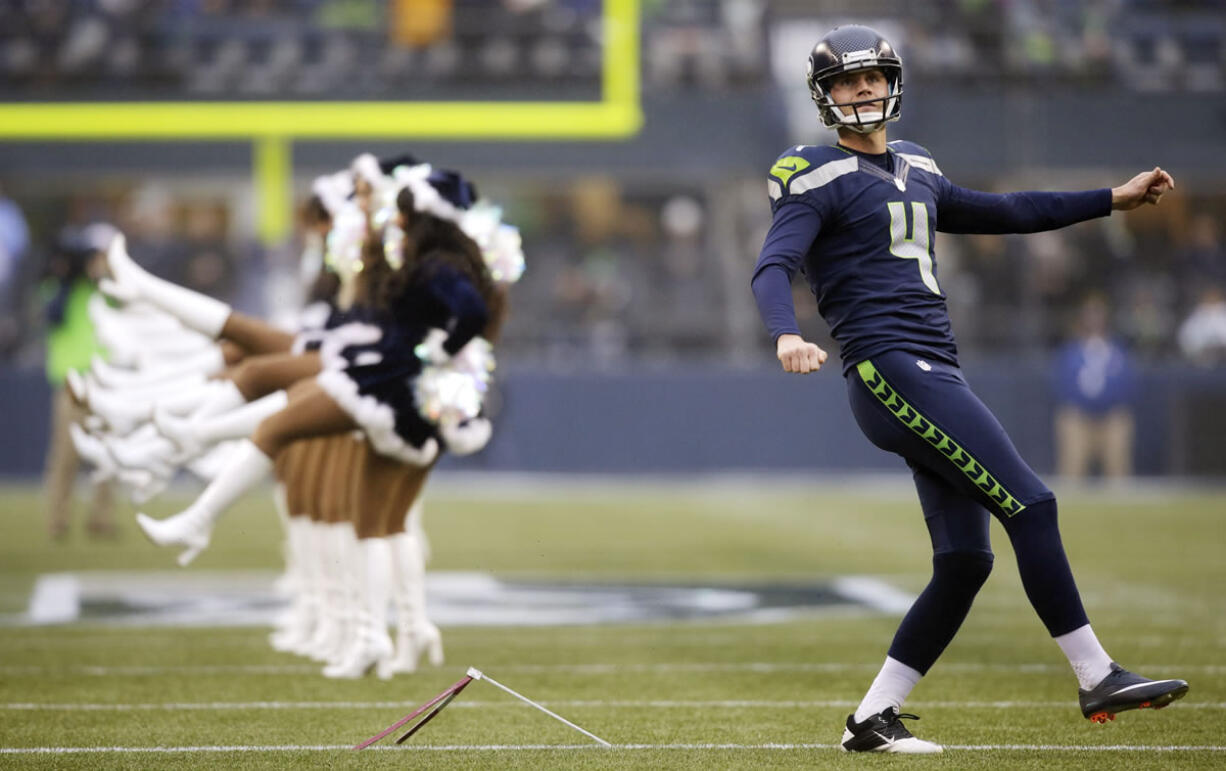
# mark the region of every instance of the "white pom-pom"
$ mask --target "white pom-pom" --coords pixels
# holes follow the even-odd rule
[[[498,283],[509,284],[518,280],[524,272],[524,258],[519,230],[502,222],[502,209],[485,201],[480,201],[463,214],[460,224],[462,229],[480,248],[492,278]]]
[[[378,185],[384,176],[377,159],[373,154],[367,153],[363,153],[355,158],[351,164],[351,171],[373,186]]]
[[[474,453],[485,447],[492,435],[492,424],[486,418],[475,418],[463,422],[457,425],[440,425],[440,433],[449,451],[457,455],[466,455]]]
[[[482,448],[489,439],[492,428],[487,419],[479,418],[495,364],[489,342],[479,337],[471,341],[453,357],[441,364],[428,363],[414,382],[416,404],[423,419],[437,427],[448,448],[456,454],[469,454]]]
[[[367,234],[366,217],[353,202],[348,201],[333,216],[333,223],[325,242],[325,263],[339,274],[346,276],[361,271],[362,251]]]
[[[525,261],[522,246],[522,239],[518,229],[512,226],[503,224],[493,234],[490,246],[484,251],[485,261],[494,280],[500,283],[509,284],[516,282],[523,275],[525,268]]]

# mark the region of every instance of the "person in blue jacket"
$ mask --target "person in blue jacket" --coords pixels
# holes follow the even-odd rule
[[[1135,429],[1133,409],[1137,377],[1131,355],[1125,347],[1110,335],[1110,310],[1102,295],[1092,294],[1083,301],[1078,315],[1075,333],[1057,352],[1052,375],[1053,392],[1057,403],[1054,424],[1056,439],[1056,470],[1065,479],[1085,479],[1093,462],[1097,462],[1102,476],[1110,480],[1120,480],[1131,476]]]
[[[836,28],[819,40],[809,56],[808,84],[823,124],[839,133],[837,146],[792,146],[775,161],[767,180],[773,218],[753,274],[752,289],[784,372],[805,374],[820,370],[828,353],[799,335],[789,286],[796,273],[803,273],[840,349],[851,408],[861,430],[877,447],[902,456],[913,474],[934,551],[932,579],[901,622],[883,666],[855,712],[847,717],[841,745],[844,750],[935,754],[941,746],[914,737],[901,722],[900,705],[954,637],[993,565],[988,529],[992,516],[1000,521],[1012,543],[1026,594],[1045,626],[1069,660],[1079,682],[1079,702],[1085,717],[1101,723],[1122,710],[1164,706],[1188,692],[1184,680],[1149,681],[1118,666],[1105,651],[1091,628],[1062,545],[1055,496],[1022,459],[995,417],[971,390],[962,376],[933,248],[933,233],[1024,233],[1048,230],[1157,202],[1175,183],[1160,167],[1141,173],[1117,188],[1064,193],[1023,192],[1000,195],[967,190],[948,180],[926,148],[909,141],[887,141],[885,125],[901,116],[903,62],[887,40],[871,28],[853,25]]]

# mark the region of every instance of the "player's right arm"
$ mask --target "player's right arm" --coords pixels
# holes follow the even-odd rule
[[[817,346],[804,340],[796,323],[791,286],[793,277],[802,268],[804,259],[821,229],[821,215],[813,202],[790,193],[788,183],[794,175],[796,165],[808,166],[808,162],[791,156],[780,159],[771,170],[771,179],[773,219],[755,267],[751,285],[762,319],[775,342],[777,356],[785,372],[804,373],[815,371],[825,362],[828,354]]]

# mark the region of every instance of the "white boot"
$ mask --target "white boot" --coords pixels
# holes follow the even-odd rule
[[[84,402],[90,412],[102,418],[113,433],[117,435],[127,435],[151,418],[153,402],[144,402],[128,399],[103,390],[87,381],[82,386],[86,395]]]
[[[177,413],[187,412],[196,407],[207,398],[215,386],[198,375],[190,375],[146,389],[131,389],[111,390],[103,387],[89,376],[85,378],[86,405],[93,413],[103,417],[117,434],[129,434],[138,426],[151,420],[153,416],[155,405]]]
[[[222,436],[211,441],[197,435],[200,428],[209,424],[212,418],[244,407],[248,403],[233,382],[228,380],[210,381],[208,394],[188,418],[177,417],[168,410],[155,408],[153,421],[163,435],[175,442],[185,454],[194,457],[203,452],[207,445],[229,438],[239,439],[250,435],[259,421],[246,431],[232,436]],[[264,413],[265,417],[276,410]],[[285,402],[280,402],[280,408],[284,406]],[[274,402],[267,402],[266,407]]]
[[[133,401],[150,402],[160,402],[179,397],[188,391],[197,392],[208,382],[204,375],[197,373],[183,373],[149,384],[133,384],[112,388],[103,384],[92,372],[86,374],[86,381],[89,385],[89,395],[100,393],[105,397],[117,397]]]
[[[416,671],[423,653],[433,667],[443,664],[444,656],[440,630],[426,617],[425,571],[420,546],[410,531],[390,536],[394,570],[393,599],[396,609],[397,636],[395,657],[379,666],[379,677],[386,679],[397,673],[410,673]]]
[[[191,415],[192,418],[205,418],[231,411],[247,403],[246,399],[233,381],[228,380],[213,381],[219,384],[207,400],[200,405]]]
[[[286,486],[279,481],[274,485],[273,496],[274,509],[281,525],[284,538],[282,545],[282,550],[285,563],[285,570],[274,582],[273,588],[276,593],[291,599],[296,594],[299,583],[297,572],[296,556],[289,538],[289,527],[290,517],[289,513]]]
[[[168,477],[174,473],[172,458],[174,446],[157,432],[156,427],[147,423],[142,425],[127,435],[103,434],[97,436],[114,462],[118,464],[120,472],[142,470]]]
[[[76,423],[70,423],[69,428],[69,435],[78,456],[83,459],[95,468],[90,478],[96,483],[112,478],[118,470],[118,464],[110,455],[102,440],[86,431]]]
[[[192,474],[206,483],[211,482],[225,467],[232,452],[240,444],[241,440],[225,442],[204,450],[203,454],[188,461],[185,466]]]
[[[339,546],[337,553],[340,559],[338,598],[336,612],[340,633],[335,637],[334,646],[325,652],[325,664],[337,665],[346,659],[358,633],[363,581],[363,559],[355,529],[351,522],[333,523],[332,527]]]
[[[324,642],[330,635],[329,628],[336,623],[333,611],[334,595],[332,585],[335,580],[336,563],[332,560],[329,551],[329,535],[327,523],[310,519],[310,536],[311,542],[310,552],[314,560],[315,589],[319,601],[316,610],[316,621],[311,637],[296,653],[316,661],[324,660],[320,653],[324,646]]]
[[[184,329],[179,332],[140,340],[134,366],[141,370],[150,370],[173,366],[177,366],[179,362],[192,360],[196,356],[216,346],[215,339],[190,329]]]
[[[99,383],[108,388],[120,388],[132,383],[141,382],[142,372],[128,367],[120,367],[109,363],[98,354],[94,354],[91,358],[89,372]]]
[[[126,252],[126,239],[120,234],[113,241],[107,255],[108,266],[112,275],[120,286],[175,317],[187,326],[215,339],[219,336],[222,329],[231,312],[230,306],[215,299],[156,277],[139,267]]]
[[[390,546],[387,538],[367,538],[358,541],[360,557],[360,593],[356,616],[355,632],[345,657],[340,661],[323,669],[324,676],[335,679],[354,679],[362,677],[373,668],[384,669],[380,665],[393,656],[393,645],[387,630],[387,619],[392,570]]]
[[[279,390],[229,411],[204,418],[191,417],[190,435],[199,443],[206,446],[251,435],[265,419],[281,411],[288,403],[287,391]],[[158,422],[159,428],[164,425],[171,430],[175,430],[171,422]]]
[[[163,336],[169,332],[177,331],[183,333],[188,331],[174,318],[144,303],[117,298],[126,304],[120,309],[112,309],[99,297],[97,304],[91,299],[89,315],[94,326],[95,334],[108,350],[117,345],[124,348],[137,347],[142,340]],[[113,286],[115,282],[107,282]]]
[[[64,385],[72,399],[77,403],[81,405],[87,405],[88,399],[87,381],[82,373],[74,369],[68,369],[65,374],[65,381]]]
[[[141,506],[161,494],[169,486],[170,478],[159,476],[146,469],[120,469],[117,475],[117,479],[134,505]]]
[[[99,342],[108,350],[108,360],[113,364],[134,370],[144,371],[188,360],[209,348],[216,347],[214,339],[192,329],[185,327],[176,319],[166,316],[167,325],[153,327],[112,321],[108,321],[95,327],[95,332]]]
[[[95,327],[121,327],[127,335],[159,334],[169,330],[184,330],[182,324],[172,316],[146,302],[120,300],[124,303],[118,307],[112,307],[103,296],[94,295],[87,304],[87,313]]]
[[[296,589],[291,604],[291,612],[285,624],[271,638],[272,647],[277,651],[302,654],[313,635],[319,611],[318,558],[314,552],[313,523],[305,516],[290,515],[288,526],[289,542],[296,574]]]
[[[168,364],[155,364],[146,369],[137,370],[112,366],[96,354],[91,360],[90,371],[99,382],[108,388],[141,387],[154,385],[189,374],[195,374],[206,377],[220,373],[225,367],[224,355],[218,346],[212,344],[206,349]]]
[[[345,531],[353,532],[348,523],[320,523],[314,523],[315,541],[319,558],[322,599],[314,635],[307,648],[306,656],[321,662],[338,657],[348,636],[347,619],[349,598],[346,573],[346,539],[351,537]]]
[[[109,438],[103,441],[111,455],[124,470],[140,470],[147,471],[156,476],[168,478],[173,476],[178,464],[176,457],[178,450],[174,443],[155,432],[152,437],[145,436],[146,432],[143,428],[128,436]]]
[[[208,544],[214,523],[246,490],[263,479],[272,469],[273,461],[250,441],[244,441],[233,453],[230,464],[204,491],[196,501],[184,511],[164,520],[156,520],[141,513],[137,513],[137,521],[146,536],[154,543],[161,546],[178,545],[186,548],[178,557],[179,564],[186,567]]]
[[[279,649],[275,640],[290,628],[296,626],[299,607],[298,599],[301,594],[304,584],[301,575],[301,560],[292,533],[285,483],[278,481],[274,488],[273,495],[274,508],[282,525],[285,538],[283,545],[283,552],[285,560],[285,570],[273,583],[274,592],[288,600],[287,607],[274,621],[274,630],[269,636],[275,650]]]

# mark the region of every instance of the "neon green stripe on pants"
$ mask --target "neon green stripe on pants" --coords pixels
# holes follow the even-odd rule
[[[895,417],[945,456],[979,489],[995,502],[1006,516],[1012,517],[1026,508],[1008,492],[983,465],[945,433],[903,399],[886,381],[869,360],[864,360],[856,366],[858,374],[869,389]]]

